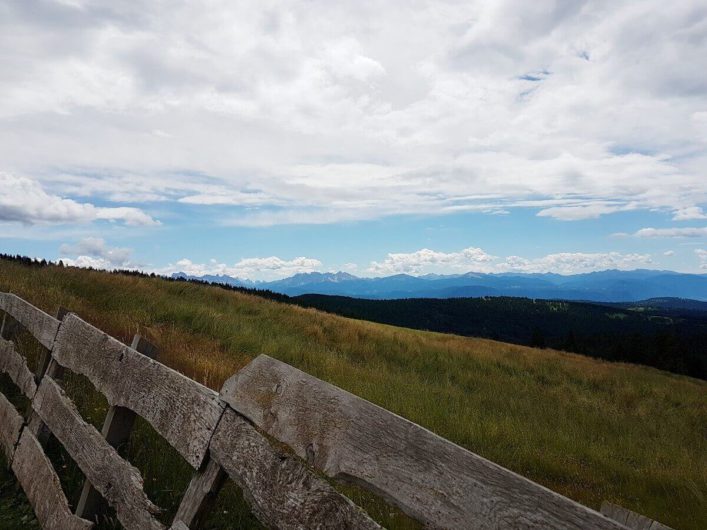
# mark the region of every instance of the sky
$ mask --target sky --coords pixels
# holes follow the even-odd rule
[[[266,281],[302,272],[341,270],[362,276],[470,272],[555,272],[569,274],[596,270],[650,268],[707,274],[707,4],[702,0],[638,1],[443,1],[240,1],[6,0],[0,3],[0,250],[82,266],[140,269],[162,273],[223,274]]]

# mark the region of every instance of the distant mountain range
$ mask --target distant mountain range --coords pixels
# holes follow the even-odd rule
[[[669,271],[643,270],[624,271],[607,270],[599,272],[572,275],[507,273],[497,274],[470,273],[458,275],[438,275],[414,276],[403,274],[374,278],[362,278],[344,272],[330,273],[305,273],[279,280],[267,282],[255,282],[223,275],[190,276],[182,272],[173,274],[173,278],[193,279],[236,286],[261,289],[292,296],[307,294],[320,294],[376,299],[481,297],[486,296],[506,296],[545,299],[579,300],[601,302],[630,302],[664,298],[683,298],[707,302],[707,275],[686,274]]]

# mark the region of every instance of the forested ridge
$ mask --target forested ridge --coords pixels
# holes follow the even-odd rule
[[[707,312],[691,309],[656,307],[632,303],[628,308],[615,304],[611,305],[506,297],[376,300],[320,295],[303,295],[289,299],[298,305],[315,308],[344,316],[417,329],[488,338],[517,344],[558,349],[610,360],[638,363],[703,379],[707,379]]]

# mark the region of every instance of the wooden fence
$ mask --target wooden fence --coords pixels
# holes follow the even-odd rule
[[[349,499],[336,491],[325,477],[356,484],[380,496],[429,528],[444,529],[476,528],[611,529],[637,528],[610,506],[606,516],[551,491],[454,444],[397,415],[263,354],[229,379],[219,394],[154,360],[154,348],[137,337],[129,347],[72,314],[61,311],[54,318],[12,294],[0,293],[0,310],[4,311],[0,342],[0,371],[7,374],[32,405],[20,413],[0,391],[0,444],[43,529],[92,529],[95,515],[104,501],[114,509],[118,520],[125,529],[165,529],[155,516],[159,510],[145,495],[141,473],[118,454],[116,447],[127,440],[136,414],[145,419],[191,466],[195,472],[183,497],[171,529],[196,529],[227,477],[237,483],[255,516],[267,527],[289,529],[339,528],[372,529],[381,527]],[[60,383],[65,369],[85,376],[107,399],[110,407],[101,433],[83,419]],[[84,474],[87,480],[76,509],[72,514],[55,469],[43,450],[49,433],[56,438]],[[29,370],[26,359],[8,339],[17,325],[26,329],[46,350],[35,374]],[[293,452],[285,452],[280,444],[288,445]]]

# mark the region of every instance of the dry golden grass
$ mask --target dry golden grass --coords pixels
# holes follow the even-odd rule
[[[134,333],[141,333],[160,348],[160,360],[214,389],[258,354],[266,353],[372,401],[533,480],[596,509],[605,498],[679,528],[707,529],[707,385],[700,381],[638,366],[611,363],[551,350],[539,350],[492,341],[417,331],[347,319],[213,287],[66,268],[30,268],[11,262],[0,262],[0,290],[12,291],[51,313],[63,304],[89,322],[128,343]],[[394,518],[383,521],[392,526],[406,526]]]

